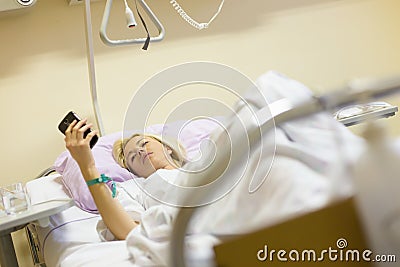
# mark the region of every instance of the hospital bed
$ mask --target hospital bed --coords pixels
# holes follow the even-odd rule
[[[49,225],[44,227],[36,224],[31,224],[26,228],[28,238],[31,243],[31,250],[34,261],[37,266],[136,266],[132,263],[127,250],[125,241],[102,242],[101,238],[96,230],[100,217],[96,212],[96,208],[84,183],[79,183],[80,176],[78,167],[68,153],[64,152],[57,159],[53,167],[45,170],[38,178],[27,183],[27,190],[31,197],[32,205],[58,199],[74,198],[76,206],[51,217]],[[122,137],[122,131],[101,137],[93,150],[96,161],[97,167],[116,181],[121,182],[135,178],[132,174],[118,165],[112,158],[111,151],[114,141]],[[197,120],[189,124],[185,131],[181,135],[181,142],[185,145],[188,156],[196,154],[202,140],[207,139],[215,126],[215,123],[204,120]],[[167,129],[174,130],[182,125],[180,120],[166,125],[153,125],[148,128],[149,133],[159,134]],[[54,185],[63,185],[63,189]],[[43,192],[52,191],[50,195]]]
[[[33,224],[27,227],[28,238],[31,242],[33,256],[36,266],[141,266],[129,253],[127,241],[119,241],[103,242],[96,230],[100,217],[96,212],[85,185],[79,182],[79,168],[65,151],[57,159],[54,167],[46,170],[39,179],[27,183],[27,187],[32,199],[32,204],[59,199],[74,198],[76,206],[51,217],[49,225],[43,227]],[[249,222],[238,234],[243,234],[267,225],[271,225],[295,215],[303,214],[325,206],[334,198],[342,198],[350,196],[352,192],[349,181],[341,180],[341,190],[332,192],[336,185],[329,180],[331,163],[336,167],[343,161],[342,156],[347,155],[345,161],[352,162],[358,157],[363,145],[362,141],[333,119],[331,113],[313,115],[308,119],[280,125],[274,133],[263,133],[268,137],[278,138],[277,142],[282,157],[289,158],[290,162],[278,162],[283,167],[291,166],[311,179],[307,181],[310,191],[299,194],[294,187],[290,186],[285,193],[293,193],[298,199],[280,204],[288,195],[271,195],[271,205],[259,205],[271,218],[269,222],[260,223],[260,221]],[[304,100],[315,99],[305,86],[278,73],[270,72],[261,77],[257,82],[271,103],[271,110],[258,117],[259,121],[268,122],[270,118],[294,110],[297,104]],[[122,184],[133,180],[132,174],[121,168],[112,160],[111,149],[113,142],[122,136],[122,132],[102,136],[93,150],[100,171],[108,174]],[[197,120],[183,135],[181,141],[193,158],[199,150],[203,140],[214,138],[218,132],[217,125],[207,120]],[[189,266],[213,266],[210,244],[214,245],[221,241],[207,239],[203,248],[196,248],[196,252],[189,253]],[[218,217],[214,210],[206,208],[199,214],[213,214],[216,224],[207,224],[199,217],[198,226],[199,240],[204,240],[202,233],[227,232],[223,217]],[[183,259],[181,245],[189,216],[181,229],[181,233],[174,232],[176,248],[171,257],[167,255],[165,247],[160,248],[169,260],[178,260],[171,266],[184,266],[178,261]],[[325,105],[322,109],[316,102],[307,109],[307,115],[326,109],[333,111],[336,106],[342,107],[354,103],[354,99],[347,101],[337,98],[325,99]],[[149,127],[148,131],[155,133],[181,126],[181,121],[167,125],[156,125]],[[53,190],[53,194],[43,199],[43,192],[56,183],[62,183],[65,190]],[[378,117],[394,115],[398,108],[391,106],[385,106],[389,111],[384,114],[379,112]],[[287,177],[294,172],[284,175],[278,170],[271,170],[278,176]],[[231,231],[238,230],[241,225],[232,223]],[[219,122],[229,126],[229,119],[221,118]],[[257,154],[261,160],[267,159],[270,155]],[[337,149],[337,140],[341,142],[343,148]],[[251,93],[244,97],[251,101]],[[178,217],[178,223],[182,223],[182,216]],[[334,99],[336,103],[331,105],[330,99]],[[274,204],[279,205],[274,209],[270,206]],[[245,111],[241,116],[248,118]],[[306,115],[295,112],[300,117]],[[325,154],[328,149],[330,154]]]

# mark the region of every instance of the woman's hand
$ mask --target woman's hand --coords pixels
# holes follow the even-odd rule
[[[65,141],[66,147],[69,151],[71,155],[77,162],[82,172],[86,170],[95,169],[95,163],[92,152],[90,148],[90,141],[93,136],[96,135],[96,131],[92,131],[84,138],[83,136],[86,131],[91,128],[92,124],[86,124],[87,118],[78,122],[76,120],[71,123],[66,130],[65,135]]]

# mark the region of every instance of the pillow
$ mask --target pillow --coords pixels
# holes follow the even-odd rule
[[[177,136],[173,133],[179,132],[179,141],[186,150],[186,155],[188,159],[195,157],[200,150],[200,145],[203,139],[207,139],[218,124],[217,120],[203,119],[199,119],[187,122],[185,121],[179,121],[166,124],[160,124],[149,126],[144,132],[151,134]],[[78,165],[68,151],[64,151],[57,158],[54,164],[56,171],[61,174],[63,183],[66,189],[74,200],[76,205],[80,208],[88,212],[97,213],[97,208],[86,184],[83,178]],[[138,178],[133,174],[123,168],[113,159],[112,150],[114,142],[123,137],[122,132],[117,132],[100,137],[99,140],[92,150],[98,171],[105,174],[117,182],[122,182],[131,179]]]

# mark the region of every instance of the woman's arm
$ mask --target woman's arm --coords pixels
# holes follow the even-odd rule
[[[127,213],[119,202],[119,201],[113,198],[110,190],[105,183],[100,183],[88,187],[100,214],[104,222],[117,239],[125,239],[130,231],[138,225]],[[90,128],[93,124],[86,124],[86,119],[79,122],[75,121],[69,125],[66,131],[65,139],[66,147],[69,151],[71,155],[77,162],[84,178],[87,181],[100,177],[100,174],[96,167],[92,152],[90,148],[90,139],[96,134],[96,130],[91,132],[84,139],[83,136],[84,132]]]

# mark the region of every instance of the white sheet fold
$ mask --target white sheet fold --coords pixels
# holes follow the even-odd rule
[[[34,205],[50,201],[59,200],[67,200],[71,199],[66,192],[61,181],[61,175],[57,173],[58,174],[53,174],[48,176],[37,178],[39,179],[32,180],[26,183],[26,189],[31,201],[31,205]]]

